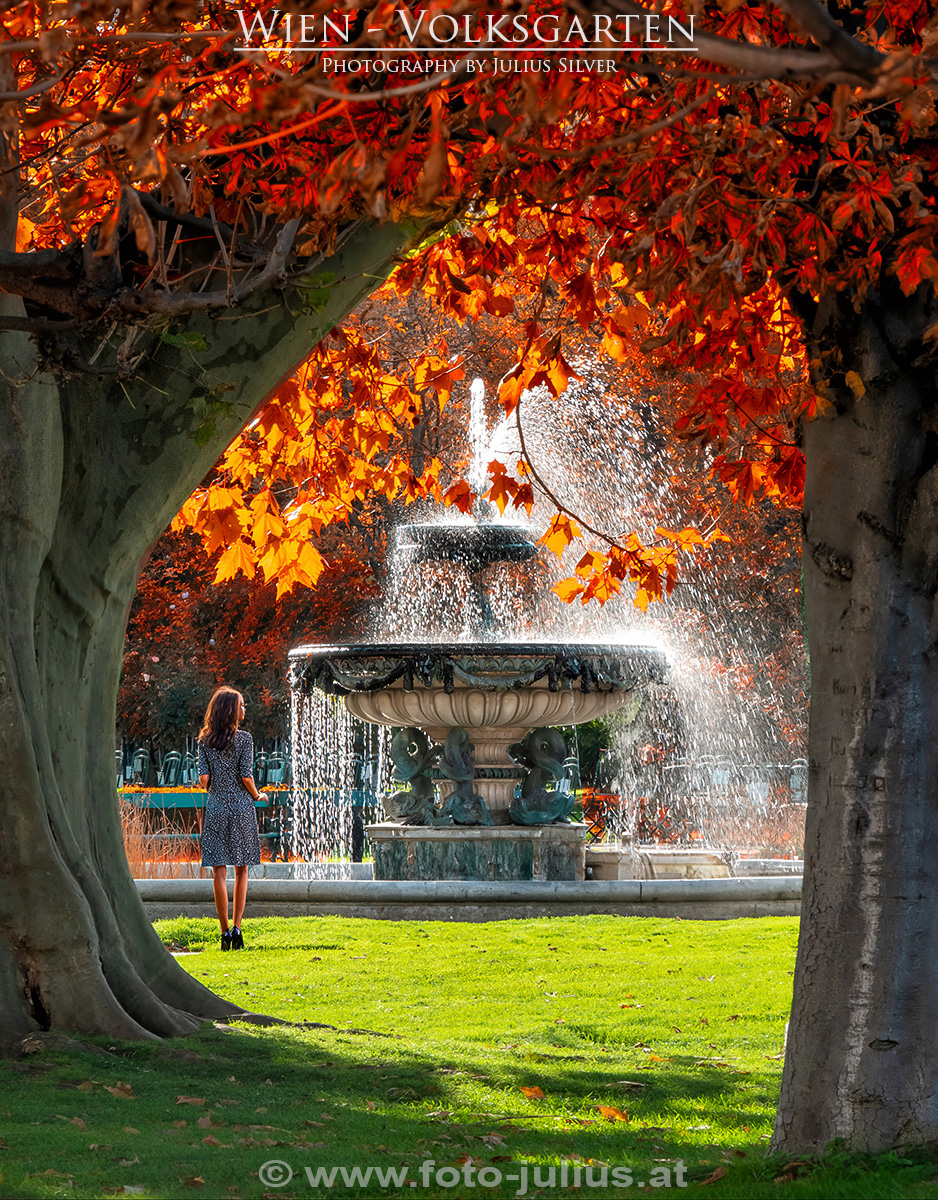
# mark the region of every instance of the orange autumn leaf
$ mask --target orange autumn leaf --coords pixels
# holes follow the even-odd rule
[[[566,603],[570,603],[575,599],[581,596],[586,591],[586,586],[581,580],[574,577],[570,577],[560,581],[553,585],[552,590],[558,595],[560,599]]]
[[[559,557],[571,542],[583,535],[578,524],[565,514],[558,513],[553,517],[549,526],[540,539],[540,543],[553,552]]]
[[[215,582],[220,583],[232,578],[240,571],[248,578],[253,578],[255,574],[254,556],[249,545],[240,538],[228,547],[219,559],[215,575]]]

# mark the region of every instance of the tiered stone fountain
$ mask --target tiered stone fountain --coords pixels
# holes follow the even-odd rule
[[[375,879],[580,880],[584,878],[585,826],[568,820],[575,803],[566,774],[567,747],[557,726],[575,725],[606,715],[631,700],[635,691],[663,678],[668,667],[662,652],[638,646],[540,644],[516,641],[496,629],[483,575],[497,564],[524,562],[536,556],[535,534],[521,526],[482,522],[475,524],[413,524],[399,529],[398,552],[413,571],[457,562],[463,572],[472,638],[466,642],[300,647],[291,653],[293,686],[302,693],[314,689],[344,697],[349,712],[363,720],[398,729],[390,744],[396,782],[404,786],[383,800],[389,820],[367,828],[375,852]]]

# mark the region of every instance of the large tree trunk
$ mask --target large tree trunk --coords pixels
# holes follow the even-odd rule
[[[192,355],[148,334],[133,350],[146,353],[131,384],[109,376],[53,369],[26,334],[0,333],[0,924],[0,1048],[34,1030],[58,1029],[125,1037],[164,1036],[192,1030],[202,1018],[238,1011],[193,980],[162,947],[143,912],[124,855],[114,777],[115,708],[126,619],[142,557],[230,440],[241,430],[269,393],[296,368],[319,339],[379,282],[407,235],[391,225],[363,230],[326,267],[338,281],[324,312],[295,314],[279,294],[259,299],[251,311],[189,321],[187,328],[203,333],[210,349]],[[202,419],[197,399],[215,385],[234,385],[220,395],[233,409],[217,417],[218,434],[202,447],[192,438]],[[94,347],[75,344],[75,355],[87,362]],[[23,311],[14,297],[1,298],[6,311]]]
[[[843,394],[835,412],[806,427],[807,482],[804,511],[804,581],[811,668],[810,775],[803,910],[786,1062],[773,1146],[785,1152],[819,1151],[836,1138],[848,1149],[873,1151],[896,1145],[938,1144],[938,617],[938,388],[924,330],[934,318],[917,299],[905,300],[894,287],[856,314],[845,301],[818,317],[825,322],[825,347],[840,346],[843,369],[857,371],[867,390],[859,400]]]

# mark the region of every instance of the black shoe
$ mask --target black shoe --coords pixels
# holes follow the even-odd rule
[[[244,948],[244,943],[242,934],[240,929],[236,928],[232,930],[230,943],[233,950],[239,950]]]
[[[231,949],[233,944],[233,938],[232,933],[227,929],[221,936],[221,949],[223,952]]]

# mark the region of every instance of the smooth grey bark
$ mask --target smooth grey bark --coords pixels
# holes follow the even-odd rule
[[[938,1145],[938,615],[938,390],[934,358],[924,333],[936,316],[919,296],[906,300],[894,285],[855,313],[847,301],[831,299],[818,318],[826,323],[824,345],[840,347],[843,371],[856,370],[867,390],[857,401],[845,388],[835,412],[805,426],[807,480],[804,507],[804,582],[811,669],[810,772],[802,919],[784,1075],[773,1145],[781,1152],[818,1152],[837,1138],[845,1148],[877,1151],[891,1146]]]
[[[186,330],[203,333],[209,350],[193,354],[146,333],[133,349],[145,354],[132,380],[52,369],[27,333],[0,332],[0,870],[0,1047],[34,1030],[59,1029],[131,1038],[180,1034],[197,1027],[200,1019],[239,1010],[203,988],[164,950],[146,918],[124,856],[113,770],[113,730],[126,620],[142,558],[221,453],[278,384],[289,376],[324,334],[380,282],[409,235],[401,227],[363,227],[324,268],[337,280],[322,311],[291,311],[291,293],[270,292],[236,313],[186,319]],[[216,417],[216,435],[200,447],[193,437],[202,420],[196,399],[219,385],[232,385],[219,395],[232,409]],[[54,347],[87,362],[95,346],[77,341]],[[17,297],[0,299],[9,314],[24,311]]]

